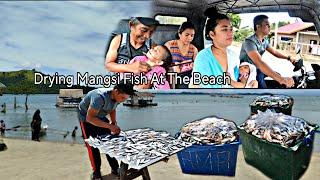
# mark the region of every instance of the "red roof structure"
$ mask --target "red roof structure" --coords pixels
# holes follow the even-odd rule
[[[288,35],[296,33],[300,31],[311,27],[315,25],[313,23],[297,22],[296,23],[290,24],[283,26],[279,27],[278,30],[278,34],[284,34]]]

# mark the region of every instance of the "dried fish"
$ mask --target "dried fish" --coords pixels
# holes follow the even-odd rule
[[[280,107],[286,109],[292,106],[293,106],[294,101],[292,97],[283,95],[262,95],[264,96],[259,96],[253,100],[253,102],[249,105],[251,106],[255,106],[272,107]]]
[[[130,130],[125,132],[121,132],[119,136],[116,137],[112,135],[99,136],[96,138],[88,137],[90,138],[85,140],[89,145],[98,148],[102,152],[114,157],[118,160],[123,162],[129,165],[129,168],[140,169],[160,160],[181,150],[192,145],[191,143],[187,143],[176,139],[170,136],[170,134],[166,132],[155,131],[151,129],[147,128],[148,129],[138,129]]]
[[[235,123],[232,122],[227,120],[215,117],[209,117],[189,123],[188,123],[181,128],[179,139],[181,139],[185,142],[187,142],[199,144],[219,144],[230,143],[237,140],[239,136],[236,127]]]
[[[258,114],[253,115],[247,119],[242,125],[238,126],[243,129],[248,133],[253,135],[259,138],[267,140],[267,141],[277,143],[285,147],[290,147],[294,146],[297,141],[303,138],[311,132],[314,128],[301,118],[291,116],[280,113],[276,113],[269,110],[265,111],[267,112],[262,112],[258,111]]]

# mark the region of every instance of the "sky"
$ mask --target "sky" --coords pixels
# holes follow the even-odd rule
[[[291,23],[293,23],[297,21],[301,21],[301,19],[300,18],[290,17],[288,13],[286,12],[287,13],[282,12],[284,13],[251,13],[239,14],[241,19],[241,23],[240,27],[244,27],[248,26],[249,28],[253,28],[253,20],[255,16],[263,14],[268,16],[269,18],[269,22],[272,23],[273,23],[281,21],[288,21]]]
[[[57,72],[60,74],[71,75],[77,72],[88,72],[93,75],[107,73],[104,69],[104,56],[106,43],[111,33],[120,19],[127,18],[134,16],[150,16],[151,2],[133,1],[114,1],[108,2],[96,1],[92,2],[78,1],[62,1],[50,2],[46,1],[34,2],[30,1],[8,2],[0,1],[0,71],[12,71],[24,69],[35,69],[48,74],[53,74]]]

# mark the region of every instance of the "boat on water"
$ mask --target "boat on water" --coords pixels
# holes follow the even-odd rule
[[[83,97],[83,90],[81,89],[60,89],[59,92],[59,96],[57,97],[56,106],[56,107],[69,108],[74,108],[78,107],[78,106],[81,101]]]
[[[130,98],[123,103],[124,106],[139,107],[156,106],[158,104],[153,102],[153,97],[154,99],[155,95],[147,92],[136,92],[136,95],[134,96],[130,96]]]

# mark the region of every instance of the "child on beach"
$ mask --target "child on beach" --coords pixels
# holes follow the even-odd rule
[[[76,136],[76,132],[78,128],[76,125],[74,129],[72,132],[72,137],[75,138]]]
[[[165,90],[170,89],[169,83],[168,82],[166,78],[166,73],[168,69],[172,62],[172,58],[171,54],[169,50],[166,46],[160,45],[158,45],[151,49],[143,56],[137,56],[133,58],[130,62],[130,64],[139,61],[145,62],[149,65],[151,70],[145,74],[143,74],[147,77],[148,81],[148,84],[143,84],[135,86],[139,89],[149,89],[149,88]],[[155,73],[159,79],[163,78],[163,83],[158,82],[154,82],[153,84],[150,83],[152,78]]]
[[[3,136],[5,134],[6,126],[3,120],[0,120],[0,135]]]
[[[247,62],[242,62],[239,66],[239,72],[240,76],[239,77],[238,82],[231,80],[231,85],[236,88],[258,88],[258,82],[256,79],[257,72],[256,71],[256,67],[253,65]]]

